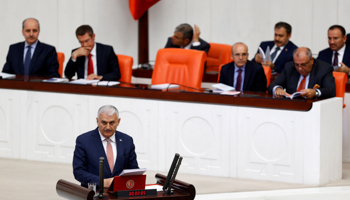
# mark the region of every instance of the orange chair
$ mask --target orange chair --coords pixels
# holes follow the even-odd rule
[[[164,49],[160,49],[157,53],[156,59],[153,71],[152,78],[152,85],[159,84],[169,83],[173,83],[188,86],[188,87],[201,88],[201,84],[203,76],[204,68],[204,64],[206,60],[206,53],[203,51],[193,50],[187,49],[169,48]]]
[[[59,72],[61,79],[63,76],[63,65],[65,58],[65,56],[63,52],[57,52],[57,59],[59,64],[59,68],[58,72]]]
[[[124,82],[131,83],[132,75],[133,58],[130,56],[118,54],[116,54],[118,58],[119,68],[120,68],[121,78],[120,77],[119,81]]]
[[[264,66],[263,67],[264,71],[267,81],[267,86],[265,87],[268,87],[271,81],[271,74],[272,72],[270,67]]]
[[[346,106],[344,103],[344,98],[345,94],[346,84],[348,80],[348,76],[345,73],[341,72],[335,72],[334,70],[333,75],[335,80],[336,88],[336,97],[342,97],[343,99],[343,108],[347,107]]]
[[[221,72],[222,65],[223,66],[226,64],[221,64],[218,69],[218,76],[217,83],[219,83]]]
[[[219,66],[222,64],[226,64],[230,62],[232,62],[232,60],[230,56],[231,54],[231,46],[226,44],[212,43],[208,43],[210,44],[210,48],[209,50],[207,59],[206,64],[206,72],[210,72],[214,71],[218,72],[219,70]]]

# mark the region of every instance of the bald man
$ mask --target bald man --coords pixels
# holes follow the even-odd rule
[[[262,92],[266,92],[266,88],[267,82],[265,74],[262,66],[254,62],[249,61],[248,58],[249,57],[248,48],[244,43],[238,42],[240,43],[235,43],[232,47],[231,59],[235,61],[222,66],[220,73],[220,78],[219,83],[221,83],[232,86],[238,91],[247,91]]]
[[[22,33],[25,39],[24,42],[17,43],[10,46],[9,50],[4,67],[2,72],[13,74],[22,75],[36,76],[51,77],[60,77],[58,70],[59,66],[55,47],[42,43],[38,39],[40,31],[40,26],[38,20],[33,18],[28,18],[23,21],[22,26]]]
[[[333,97],[336,95],[336,90],[334,78],[332,73],[334,68],[329,64],[320,60],[312,58],[312,53],[310,49],[305,47],[300,47],[295,50],[293,54],[293,61],[286,63],[283,72],[269,85],[268,89],[269,93],[274,94],[274,96],[278,98],[282,98],[285,96],[289,96],[295,92],[302,92],[301,96],[308,99],[312,99],[318,97],[324,98]]]

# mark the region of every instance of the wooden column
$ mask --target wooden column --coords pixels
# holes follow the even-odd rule
[[[146,11],[138,21],[138,63],[141,64],[148,63],[149,59],[149,54],[148,35],[148,11]]]

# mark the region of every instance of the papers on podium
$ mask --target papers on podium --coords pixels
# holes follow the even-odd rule
[[[17,76],[15,74],[11,74],[2,72],[0,72],[0,77],[3,79],[7,79],[14,78]]]
[[[240,91],[235,91],[235,88],[225,84],[219,83],[218,84],[214,84],[211,86],[216,88],[217,89],[213,90],[213,93],[218,93],[224,95],[235,95],[240,94]]]
[[[79,80],[75,80],[68,83],[73,84],[87,85],[92,84],[99,82],[99,80],[91,80],[81,79],[77,79]]]
[[[44,82],[59,83],[66,83],[70,81],[66,78],[52,78],[50,79],[46,79],[42,81]]]
[[[176,84],[171,84],[165,83],[167,84],[161,84],[151,85],[151,89],[156,89],[160,90],[173,88],[177,88],[180,86]]]
[[[138,175],[142,175],[146,172],[147,168],[141,168],[139,169],[125,169],[118,175],[121,176],[129,176]]]
[[[287,98],[290,98],[291,99],[301,96],[301,94],[304,92],[296,92],[290,95],[283,95]]]
[[[98,81],[100,82],[94,83],[91,85],[102,86],[114,86],[120,84],[120,82],[116,81]]]

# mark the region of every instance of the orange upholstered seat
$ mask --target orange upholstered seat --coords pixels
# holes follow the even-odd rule
[[[204,68],[204,64],[206,60],[206,54],[204,51],[192,50],[188,49],[170,48],[160,49],[157,54],[153,72],[152,77],[152,85],[158,84],[171,83],[183,85],[200,89],[203,76]]]
[[[119,68],[120,68],[121,78],[120,77],[119,81],[124,82],[131,83],[132,75],[133,58],[130,56],[118,54],[116,54],[118,58]]]
[[[230,56],[231,54],[231,46],[226,44],[212,43],[208,43],[210,44],[210,48],[209,50],[207,59],[206,64],[206,72],[216,71],[219,72],[219,66],[222,64],[226,64],[230,62],[232,62],[232,60]]]
[[[348,76],[345,73],[341,72],[335,72],[334,70],[333,75],[335,79],[336,89],[336,97],[342,97],[343,99],[343,108],[347,107],[346,106],[344,103],[344,99],[346,87],[346,84],[348,80]]]
[[[65,58],[65,56],[63,52],[57,52],[57,59],[59,64],[59,68],[58,72],[59,72],[61,79],[63,76],[63,65]]]

